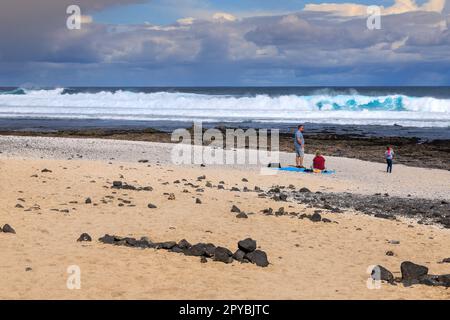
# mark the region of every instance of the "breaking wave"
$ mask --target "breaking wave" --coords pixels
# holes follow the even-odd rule
[[[310,95],[285,94],[281,95],[259,94],[249,95],[185,93],[181,92],[145,92],[121,90],[92,92],[80,92],[75,89],[60,88],[48,90],[30,90],[18,88],[18,89],[0,92],[0,118],[86,119],[136,120],[221,121],[286,122],[284,123],[305,122],[346,124],[365,124],[414,126],[419,127],[450,127],[450,99],[430,97],[415,97],[399,94],[372,96],[360,94],[356,92],[342,94],[326,92],[316,92]]]

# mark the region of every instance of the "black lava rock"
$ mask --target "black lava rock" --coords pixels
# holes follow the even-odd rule
[[[136,247],[137,243],[137,240],[135,238],[127,237],[125,238],[124,238],[120,241],[119,241],[118,245],[124,245],[130,247]]]
[[[275,212],[276,217],[277,216],[281,216],[285,214],[285,210],[284,207],[282,207],[278,209],[279,210]]]
[[[157,208],[157,206],[153,204],[149,203],[147,207],[151,209],[153,209]]]
[[[231,263],[233,260],[232,255],[234,254],[228,249],[220,246],[216,248],[214,252],[214,261],[218,261],[226,263]]]
[[[202,256],[206,254],[206,244],[202,243],[198,243],[193,245],[187,250],[186,254],[188,255],[195,256]]]
[[[394,281],[394,277],[392,273],[381,265],[378,265],[373,268],[371,275],[372,279],[386,281],[392,284]]]
[[[184,240],[179,241],[177,245],[180,248],[184,250],[184,249],[188,249],[192,247],[192,246],[186,239],[182,239]]]
[[[113,187],[116,188],[121,188],[123,184],[122,181],[113,181]]]
[[[267,267],[269,264],[266,253],[263,251],[259,250],[255,250],[255,251],[248,253],[245,256],[246,259],[260,267]]]
[[[239,249],[233,254],[233,258],[238,261],[241,262],[245,261],[244,260],[244,257],[246,253],[243,251]]]
[[[248,217],[246,213],[242,212],[241,212],[235,216],[237,217],[235,218],[245,219],[249,218]]]
[[[1,228],[4,233],[10,233],[14,234],[17,232],[8,224],[6,224]]]
[[[210,243],[209,243],[205,245],[205,251],[204,255],[207,257],[213,257],[215,253],[216,246],[214,244]]]
[[[174,241],[169,241],[167,242],[158,243],[157,245],[157,249],[164,249],[169,250],[176,246],[178,244]]]
[[[428,268],[424,266],[418,265],[409,261],[404,261],[406,262],[402,262],[401,267],[402,280],[405,281],[409,281],[420,280],[424,275],[425,277],[428,273]]]
[[[450,276],[449,274],[446,274],[442,275],[426,275],[421,278],[419,282],[421,284],[427,285],[430,286],[443,286],[447,288],[450,287]]]
[[[92,241],[92,239],[90,235],[86,233],[82,233],[78,239],[76,240],[79,242],[87,241],[88,242]]]
[[[320,222],[322,219],[321,215],[317,213],[315,213],[311,216],[310,220],[313,222]]]
[[[237,206],[233,205],[231,209],[231,212],[238,213],[242,212],[241,211]]]
[[[304,187],[300,189],[299,192],[302,193],[311,193],[311,190],[307,189],[309,188]]]
[[[85,204],[91,204],[92,202],[91,197],[90,199],[89,197],[85,199]]]
[[[196,198],[196,204],[201,204],[202,203],[200,199],[198,198]]]
[[[156,246],[155,245],[147,240],[141,238],[141,240],[137,240],[135,243],[135,247],[144,249],[148,248],[152,248]]]
[[[115,244],[115,242],[120,240],[120,238],[106,234],[102,237],[98,239],[101,242],[107,244]]]
[[[238,248],[246,253],[249,253],[255,251],[257,246],[256,241],[250,238],[248,238],[238,242]]]

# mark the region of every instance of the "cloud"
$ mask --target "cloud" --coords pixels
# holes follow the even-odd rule
[[[389,7],[380,6],[382,15],[399,14],[419,11],[434,12],[441,13],[446,5],[446,0],[430,0],[422,5],[420,6],[416,4],[414,0],[395,0],[395,3]],[[304,9],[305,11],[326,12],[332,13],[336,15],[348,17],[361,16],[365,16],[369,13],[367,12],[369,6],[351,3],[323,3],[319,4],[307,4]]]
[[[218,12],[214,14],[212,18],[215,20],[230,21],[236,21],[237,19],[236,17],[231,14],[223,12]]]
[[[193,18],[188,17],[168,25],[141,24],[133,25],[105,25],[87,19],[81,30],[68,30],[65,26],[66,15],[64,6],[51,7],[35,20],[18,22],[12,19],[5,21],[0,18],[0,32],[2,39],[0,46],[0,68],[5,71],[0,76],[0,84],[11,85],[10,81],[48,83],[62,82],[71,85],[220,85],[294,85],[344,85],[353,82],[360,85],[383,84],[403,84],[438,79],[439,83],[421,83],[426,84],[450,84],[450,33],[447,27],[450,17],[438,11],[442,3],[431,1],[419,7],[410,1],[396,2],[389,10],[400,13],[383,15],[381,30],[369,30],[366,26],[366,14],[360,5],[348,4],[321,10],[305,10],[290,14],[248,17],[238,17],[224,12]],[[122,0],[96,1],[95,7],[85,0],[83,15],[89,16],[95,11],[108,6],[136,2]],[[0,15],[9,16],[18,8],[11,5],[9,15],[0,10]],[[38,27],[32,27],[37,20],[43,24]]]
[[[98,0],[94,1],[86,0],[41,0],[37,1],[23,0],[16,0],[12,1],[1,1],[0,6],[0,56],[5,60],[9,60],[13,61],[26,59],[35,60],[44,59],[48,52],[63,46],[59,41],[68,42],[72,41],[77,41],[80,35],[85,33],[87,28],[83,31],[77,32],[67,32],[66,23],[68,15],[66,11],[68,6],[73,5],[77,5],[81,8],[82,18],[82,22],[86,25],[91,23],[92,19],[89,14],[111,6],[142,2],[143,0]]]

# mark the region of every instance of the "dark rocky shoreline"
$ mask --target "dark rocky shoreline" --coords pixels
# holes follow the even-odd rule
[[[446,228],[450,228],[450,203],[445,200],[432,200],[428,199],[393,197],[386,194],[364,195],[345,193],[332,193],[312,192],[306,188],[295,190],[281,186],[275,186],[266,192],[260,192],[259,196],[273,199],[282,203],[296,202],[306,205],[307,207],[318,209],[314,212],[319,214],[323,211],[327,211],[335,213],[341,213],[347,210],[354,210],[382,219],[395,220],[399,217],[411,218],[417,220],[419,224],[429,225],[434,224],[440,225]],[[260,210],[263,214],[268,215],[280,216],[284,215],[297,216],[302,219],[306,217],[297,212],[291,212],[285,211],[284,206],[275,211],[273,208],[264,208]],[[313,221],[315,217],[308,217]],[[318,219],[318,221],[323,221],[323,219]]]

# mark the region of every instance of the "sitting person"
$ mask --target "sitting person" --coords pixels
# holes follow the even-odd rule
[[[322,170],[326,170],[325,163],[326,159],[322,156],[320,151],[316,151],[316,155],[314,159],[313,160],[313,169]]]

